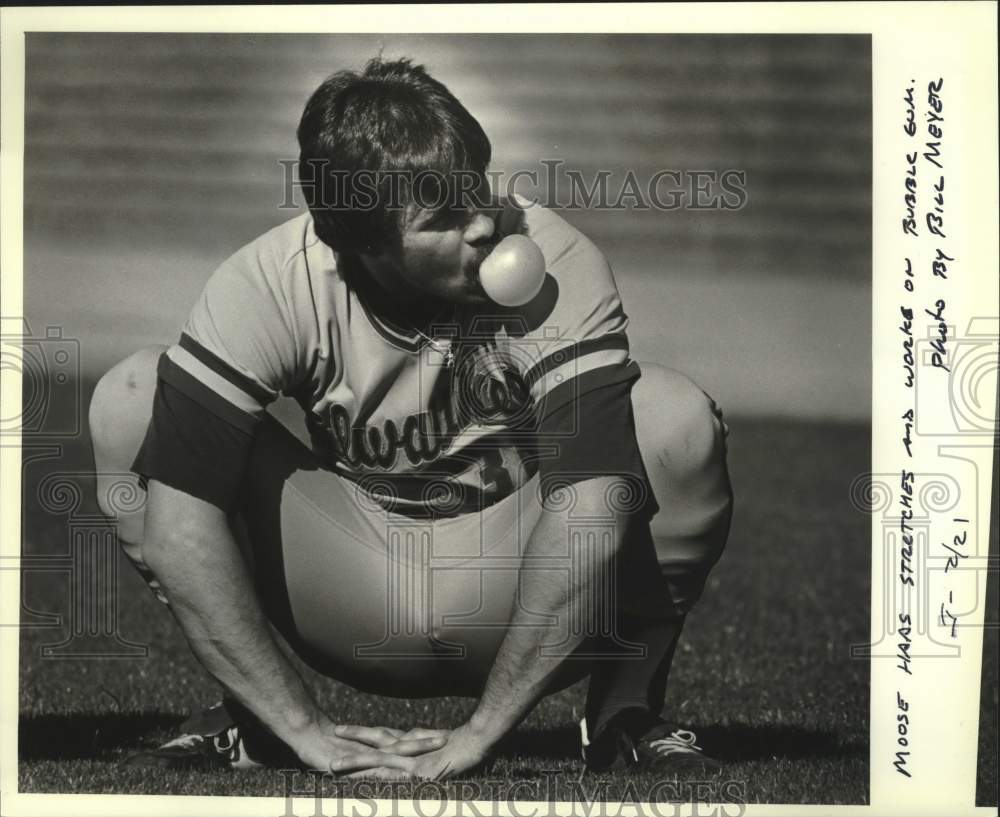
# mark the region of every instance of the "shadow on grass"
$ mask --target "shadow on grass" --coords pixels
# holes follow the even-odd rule
[[[155,712],[136,712],[130,713],[81,714],[22,716],[19,722],[19,757],[20,761],[81,759],[118,760],[124,749],[137,750],[146,746],[152,739],[171,733],[184,720],[184,716]]]
[[[867,757],[868,747],[864,741],[845,741],[843,737],[834,732],[809,729],[792,725],[753,725],[736,723],[724,726],[693,726],[699,744],[707,753],[723,762],[739,762],[769,760],[781,758],[794,759],[839,759]],[[498,755],[507,757],[522,756],[560,760],[580,758],[580,737],[576,725],[551,729],[523,729],[508,737],[498,746]]]
[[[733,762],[767,760],[783,758],[792,759],[840,759],[868,757],[868,742],[857,740],[847,740],[836,732],[805,728],[789,724],[752,725],[736,723],[731,725],[695,727],[699,745],[720,761]]]
[[[155,712],[22,716],[19,725],[20,760],[101,759],[117,759],[124,749],[139,749],[172,732],[184,720],[183,716]],[[790,759],[819,758],[837,759],[866,756],[868,746],[862,742],[846,742],[833,733],[787,725],[758,725],[735,724],[726,726],[695,727],[699,743],[709,754],[724,762],[737,762],[786,758]],[[498,746],[498,757],[530,757],[538,759],[566,760],[580,758],[579,733],[575,725],[550,729],[526,729],[517,731]]]

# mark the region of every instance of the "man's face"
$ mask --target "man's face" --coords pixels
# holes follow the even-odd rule
[[[456,212],[417,210],[409,220],[403,233],[399,258],[399,274],[407,286],[431,298],[456,303],[480,303],[488,300],[479,280],[479,269],[482,262],[495,246],[496,211],[477,209]]]
[[[400,244],[376,257],[363,256],[366,266],[384,291],[401,304],[417,306],[443,302],[458,303],[485,303],[489,301],[479,281],[479,266],[497,244],[496,225],[499,207],[471,207],[461,210],[446,208],[432,210],[413,207],[406,214]]]

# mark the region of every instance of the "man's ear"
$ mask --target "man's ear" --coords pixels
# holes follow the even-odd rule
[[[498,233],[501,238],[511,235],[525,233],[525,215],[524,210],[515,203],[510,200],[504,200],[502,209],[499,215],[497,226]]]

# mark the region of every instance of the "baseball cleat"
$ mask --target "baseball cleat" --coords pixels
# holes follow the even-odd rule
[[[616,714],[590,739],[585,718],[580,721],[582,756],[588,770],[597,772],[632,768],[660,772],[681,772],[696,771],[713,772],[720,767],[720,762],[706,755],[697,742],[696,734],[688,730],[677,728],[641,709],[626,709]]]
[[[206,770],[226,768],[239,769],[258,768],[265,765],[249,755],[240,728],[227,710],[225,703],[221,702],[211,708],[193,716],[180,725],[180,735],[156,748],[136,753],[125,760],[128,765],[184,770]]]

